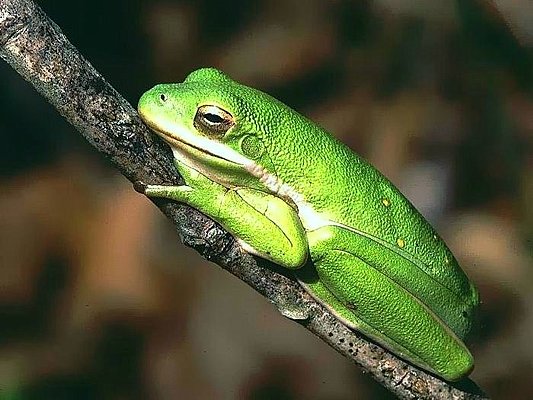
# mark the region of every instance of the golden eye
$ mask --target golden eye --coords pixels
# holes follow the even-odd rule
[[[194,126],[203,133],[208,135],[223,136],[235,123],[233,116],[230,113],[219,107],[214,105],[205,105],[198,108],[194,120]]]

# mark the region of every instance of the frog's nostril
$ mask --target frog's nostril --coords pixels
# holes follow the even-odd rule
[[[164,102],[168,99],[167,98],[165,94],[161,94],[160,96],[160,100],[163,102]]]

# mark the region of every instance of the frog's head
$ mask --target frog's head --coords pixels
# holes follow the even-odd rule
[[[290,153],[285,145],[276,144],[274,131],[279,130],[276,121],[285,120],[281,114],[296,114],[290,109],[266,94],[235,82],[217,69],[205,68],[192,72],[183,83],[157,85],[142,96],[138,106],[139,113],[147,125],[169,143],[177,159],[198,170],[216,182],[231,186],[244,186],[279,191],[282,184],[271,158]]]

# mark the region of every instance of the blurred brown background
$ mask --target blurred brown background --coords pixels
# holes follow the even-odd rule
[[[372,162],[405,193],[441,233],[481,292],[483,302],[480,328],[471,342],[477,365],[471,377],[495,399],[529,399],[533,397],[533,278],[532,274],[533,196],[533,3],[529,0],[419,2],[406,0],[352,1],[287,0],[255,1],[45,0],[38,2],[87,58],[133,104],[154,83],[183,80],[187,73],[201,66],[216,66],[243,83],[263,89],[318,122]],[[0,62],[0,354],[0,399],[386,399],[392,397],[354,366],[301,327],[281,317],[273,306],[239,281],[180,244],[177,234],[163,216],[79,136],[37,93],[5,64]]]

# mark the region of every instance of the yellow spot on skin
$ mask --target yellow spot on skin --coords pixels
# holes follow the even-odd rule
[[[385,198],[381,200],[383,201],[382,202],[384,206],[389,207],[391,204],[390,200],[389,200]]]
[[[397,245],[401,248],[403,248],[405,245],[405,241],[403,239],[399,238],[398,240],[397,238]]]

